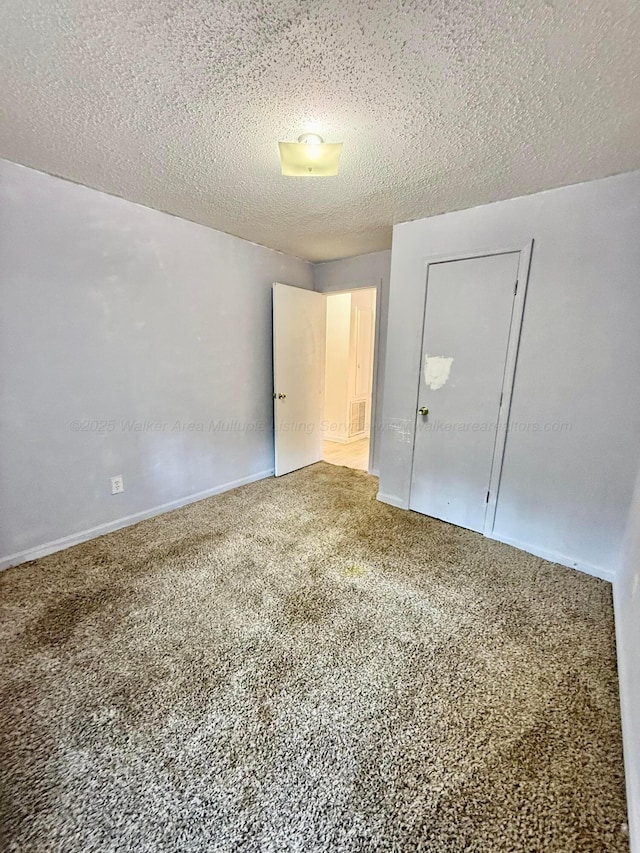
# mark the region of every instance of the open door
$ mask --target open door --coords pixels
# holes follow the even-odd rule
[[[322,414],[324,353],[323,298],[321,293],[276,283],[273,287],[274,412],[275,458],[275,476],[279,476],[322,460],[321,418]]]

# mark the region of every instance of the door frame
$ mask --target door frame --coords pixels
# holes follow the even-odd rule
[[[427,304],[429,272],[430,267],[437,264],[509,254],[518,254],[517,287],[513,300],[503,380],[501,389],[502,401],[499,408],[489,484],[488,486],[489,496],[486,506],[483,529],[483,535],[490,537],[494,528],[507,436],[507,430],[510,416],[515,376],[534,241],[532,237],[525,245],[438,255],[424,259],[425,273],[425,281],[420,340],[420,360],[423,358],[423,347]],[[415,461],[415,440],[417,432],[418,408],[422,373],[420,361],[417,373],[418,377],[414,407],[415,414],[411,463],[411,473],[408,503],[410,508],[413,485],[413,472]]]
[[[371,402],[371,418],[369,438],[369,455],[367,473],[378,476],[377,472],[372,472],[375,447],[378,431],[376,427],[377,397],[378,374],[380,369],[378,353],[379,345],[381,317],[380,304],[382,284],[382,280],[376,280],[375,283],[359,284],[321,291],[317,291],[325,297],[337,294],[351,293],[368,289],[375,290],[375,313],[373,355],[373,368]],[[325,327],[325,348],[326,346],[326,325]],[[325,390],[323,382],[323,395]],[[326,299],[323,305],[326,306]]]

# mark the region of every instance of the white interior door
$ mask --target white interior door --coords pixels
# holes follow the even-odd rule
[[[279,476],[321,460],[322,456],[321,422],[323,393],[324,337],[323,297],[321,293],[276,283],[273,286],[274,403],[275,453],[275,475]]]
[[[479,532],[483,532],[494,455],[518,271],[519,252],[431,264],[428,269],[427,288],[410,502],[411,509]]]

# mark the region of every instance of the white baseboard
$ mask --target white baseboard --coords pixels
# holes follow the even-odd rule
[[[355,436],[349,437],[340,437],[324,434],[323,437],[323,441],[329,441],[334,443],[338,443],[346,445],[370,438],[369,433],[363,433]]]
[[[139,522],[238,487],[267,478],[273,475],[275,469],[269,469],[209,489],[180,498],[176,500],[75,533],[5,557],[0,558],[0,570],[49,555],[56,552]]]
[[[582,562],[573,560],[566,556],[556,552],[506,537],[502,537],[492,533],[493,534],[484,534],[489,538],[503,543],[532,554],[553,563],[559,564],[612,583],[615,578],[615,570],[608,569]]]
[[[395,496],[386,494],[381,492],[377,492],[376,499],[379,501],[401,509],[409,509],[405,502]]]
[[[572,559],[563,554],[514,539],[490,533],[484,534],[487,538],[495,540],[532,554],[553,563],[559,564],[612,583],[615,578],[615,570],[604,568]],[[377,500],[401,509],[409,508],[403,500],[395,496],[378,491]]]

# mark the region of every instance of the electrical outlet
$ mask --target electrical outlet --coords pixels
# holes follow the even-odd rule
[[[124,483],[122,475],[118,475],[110,478],[111,486],[111,492],[113,495],[118,494],[124,492]]]

